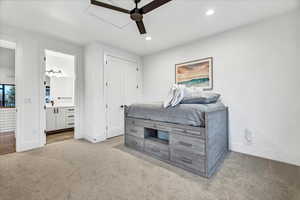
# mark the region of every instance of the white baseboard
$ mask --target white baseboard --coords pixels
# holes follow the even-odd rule
[[[21,144],[17,144],[16,148],[16,152],[21,152],[30,150],[43,147],[43,145],[41,145],[40,141],[35,141],[31,142],[25,142]]]
[[[96,137],[84,136],[84,139],[92,143],[98,143],[106,140],[106,138],[98,137]]]
[[[293,165],[300,166],[300,162],[295,159],[292,159],[287,156],[288,155],[282,155],[284,154],[283,152],[279,152],[266,148],[258,147],[254,145],[249,145],[237,143],[231,143],[230,148],[231,151],[237,152],[241,153],[258,157],[266,159],[268,159]]]

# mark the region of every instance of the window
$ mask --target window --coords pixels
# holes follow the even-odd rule
[[[3,107],[4,103],[4,91],[3,93],[4,89],[4,86],[0,84],[0,107]]]
[[[0,84],[0,107],[15,107],[15,85],[4,84]]]

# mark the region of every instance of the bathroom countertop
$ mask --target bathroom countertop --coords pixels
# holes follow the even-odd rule
[[[75,105],[71,104],[64,104],[56,105],[52,106],[51,104],[46,104],[46,108],[53,108],[66,107],[75,107]]]

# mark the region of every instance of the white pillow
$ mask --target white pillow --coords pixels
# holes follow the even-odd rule
[[[176,92],[176,86],[174,85],[173,84],[169,91],[167,98],[164,102],[164,108],[166,108],[170,106],[172,102],[174,97],[174,93]]]
[[[181,102],[183,100],[184,96],[184,90],[185,86],[183,85],[181,85],[173,84],[170,90],[167,98],[164,102],[164,108],[166,108],[170,106],[174,107],[175,106]]]
[[[175,90],[173,101],[172,99],[171,106],[173,107],[177,105],[183,100],[184,96],[184,92],[185,86],[183,85],[177,85],[176,92]]]
[[[203,88],[195,87],[185,87],[184,90],[184,98],[189,98],[197,96],[201,96],[203,93]]]
[[[164,102],[164,108],[167,108],[171,106],[173,107],[177,105],[185,98],[189,98],[196,97],[204,95],[203,89],[198,87],[186,87],[185,85],[181,85],[173,84],[170,90],[167,98]]]

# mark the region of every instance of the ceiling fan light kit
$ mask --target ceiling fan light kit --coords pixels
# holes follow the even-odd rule
[[[173,0],[155,0],[146,5],[141,8],[138,8],[138,2],[139,4],[141,0],[134,0],[136,6],[134,9],[130,10],[132,11],[122,8],[109,4],[105,3],[95,0],[91,0],[91,4],[94,5],[102,7],[124,13],[129,14],[131,19],[136,22],[137,26],[139,30],[140,34],[146,34],[147,32],[145,26],[143,22],[143,15],[148,13],[161,6]]]

